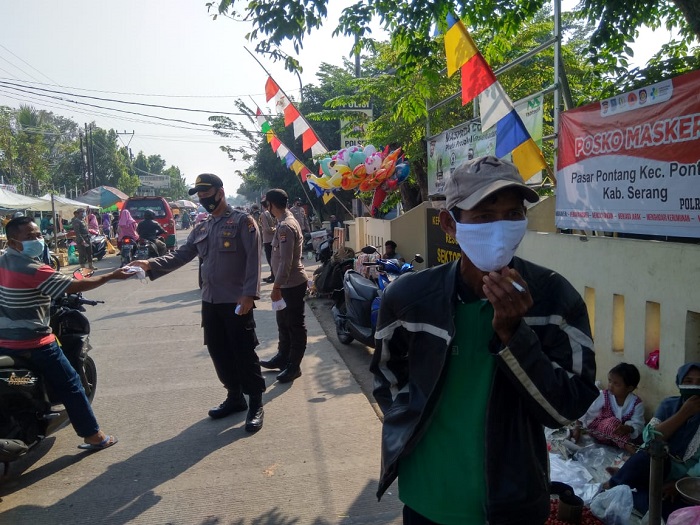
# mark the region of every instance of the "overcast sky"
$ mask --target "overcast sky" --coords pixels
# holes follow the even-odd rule
[[[245,163],[232,163],[218,147],[224,143],[236,146],[236,141],[219,139],[196,124],[206,124],[209,114],[237,111],[232,102],[240,96],[250,103],[251,98],[265,110],[264,86],[267,75],[244,49],[255,47],[243,38],[252,26],[221,17],[213,21],[203,0],[121,0],[116,2],[101,0],[3,0],[0,4],[0,80],[20,84],[24,81],[43,88],[97,97],[150,104],[210,110],[210,113],[191,113],[57,95],[91,104],[140,113],[147,116],[124,114],[23,93],[0,86],[0,105],[16,107],[24,103],[68,117],[81,124],[93,121],[100,127],[130,133],[120,137],[135,153],[160,154],[169,165],[177,165],[191,184],[201,171],[220,174],[229,194],[234,194],[241,180],[233,172],[245,169]],[[327,27],[307,37],[299,59],[304,69],[301,79],[305,83],[317,83],[315,74],[321,61],[341,66],[343,57],[349,57],[352,39],[330,37],[344,2],[333,0]],[[291,97],[298,98],[300,80],[293,74],[285,71],[280,63],[263,62],[278,83]],[[644,60],[653,50],[638,49],[639,60]],[[189,123],[159,121],[152,116],[184,120]],[[639,42],[659,42],[647,36]]]

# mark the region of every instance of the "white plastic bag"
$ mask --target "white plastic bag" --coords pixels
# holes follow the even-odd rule
[[[628,525],[633,511],[633,503],[632,492],[629,486],[625,485],[618,485],[595,496],[591,502],[590,509],[593,514],[607,525]]]

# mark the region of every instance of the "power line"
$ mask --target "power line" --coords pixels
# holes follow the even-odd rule
[[[93,104],[71,100],[56,96],[38,93],[17,87],[11,86],[6,83],[0,82],[6,89],[10,89],[31,95],[44,97],[70,103],[84,106],[93,107],[99,109],[118,112],[171,122],[176,122],[191,125],[204,127],[213,129],[211,125],[176,119],[151,115],[115,108],[111,108]]]
[[[6,62],[26,75],[31,78],[38,82],[39,80],[35,77],[29,73],[28,73],[18,66],[14,64],[5,58],[1,56],[0,55],[0,59]]]
[[[171,95],[152,93],[144,93],[126,92],[106,90],[102,90],[65,86],[59,86],[68,89],[78,91],[85,91],[89,92],[111,94],[135,96],[140,96],[164,98],[212,98],[233,99],[242,98],[250,96],[256,97],[265,95],[265,93],[260,93],[236,95]],[[56,84],[50,84],[39,82],[34,82],[37,84],[47,86],[52,86]],[[295,93],[301,89],[290,89],[286,91]],[[30,81],[18,79],[16,80],[29,83]],[[0,78],[0,80],[8,80],[4,79]]]
[[[236,116],[248,116],[248,114],[240,112],[231,112],[217,111],[205,109],[198,109],[169,106],[137,102],[126,101],[115,99],[76,94],[67,92],[29,86],[18,85],[16,83],[0,80],[0,84],[13,88],[23,88],[38,91],[46,92],[61,95],[75,96],[81,98],[85,98],[98,101],[140,106],[153,108],[202,113],[227,115]],[[37,95],[42,94],[37,92]]]
[[[24,60],[2,44],[0,44],[0,46],[23,63],[25,64],[35,71],[43,76],[48,79],[56,85],[60,85],[57,82],[52,79],[47,75],[40,71]]]

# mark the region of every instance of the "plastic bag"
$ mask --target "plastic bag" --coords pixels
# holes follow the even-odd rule
[[[671,513],[667,521],[667,525],[700,525],[700,506],[694,506],[692,507],[688,507],[677,510]]]
[[[625,485],[618,485],[595,496],[591,502],[590,507],[591,512],[600,519],[607,525],[628,525],[633,511],[633,503],[632,492],[629,486]]]
[[[649,355],[646,359],[645,362],[646,365],[651,368],[657,370],[659,369],[659,363],[660,353],[659,349],[654,349]]]

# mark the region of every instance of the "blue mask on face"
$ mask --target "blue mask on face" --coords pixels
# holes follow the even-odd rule
[[[41,256],[43,252],[44,248],[44,239],[35,239],[34,240],[22,241],[23,248],[21,253],[29,257],[33,258],[37,258]]]

